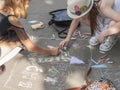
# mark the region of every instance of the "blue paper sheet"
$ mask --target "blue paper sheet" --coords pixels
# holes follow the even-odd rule
[[[70,64],[84,64],[84,61],[77,58],[78,57],[72,56],[70,60]]]

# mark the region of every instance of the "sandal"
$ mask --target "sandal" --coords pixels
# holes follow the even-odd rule
[[[4,64],[0,66],[0,74],[2,74],[3,73],[5,69],[5,65]]]

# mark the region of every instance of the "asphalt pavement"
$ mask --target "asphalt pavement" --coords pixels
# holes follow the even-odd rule
[[[95,81],[101,79],[99,78],[104,77],[111,80],[114,84],[116,86],[117,90],[120,90],[120,65],[119,67],[120,61],[120,52],[119,54],[120,48],[120,37],[118,37],[118,41],[116,45],[108,52],[103,52],[99,51],[99,46],[93,47],[89,47],[89,45],[88,41],[90,38],[90,28],[84,25],[84,24],[80,24],[82,25],[76,30],[81,30],[81,36],[77,33],[74,35],[66,51],[62,50],[61,51],[60,55],[56,56],[41,55],[24,51],[23,51],[11,60],[4,65],[6,65],[6,69],[4,73],[0,76],[0,90],[65,90],[68,88],[84,85],[86,84],[85,80],[85,76],[89,65],[93,66],[92,67],[92,70],[89,77],[91,81]],[[27,33],[32,41],[38,45],[47,48],[47,47],[58,46],[61,40],[64,40],[60,38],[59,38],[57,33],[53,27],[48,25],[48,23],[51,18],[49,14],[49,12],[54,10],[67,8],[66,7],[66,0],[32,0],[30,4],[30,6],[28,10],[28,16],[27,20],[21,19],[20,19],[22,24],[23,24]],[[31,29],[30,25],[36,22],[43,22],[45,27],[43,29],[39,29],[35,30]]]

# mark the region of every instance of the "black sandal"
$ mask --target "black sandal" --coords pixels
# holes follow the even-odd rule
[[[4,64],[0,66],[0,74],[2,74],[3,73],[5,69],[5,65]]]

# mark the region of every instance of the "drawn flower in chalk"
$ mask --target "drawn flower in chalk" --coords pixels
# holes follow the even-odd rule
[[[81,11],[83,12],[84,11],[87,9],[87,6],[85,5],[81,7],[80,10]]]
[[[81,13],[79,6],[75,5],[74,7],[75,13],[76,15],[80,15]]]
[[[79,6],[77,5],[74,6],[75,14],[77,15],[81,15],[81,13],[85,11],[87,8],[87,6],[85,5],[79,8]]]

